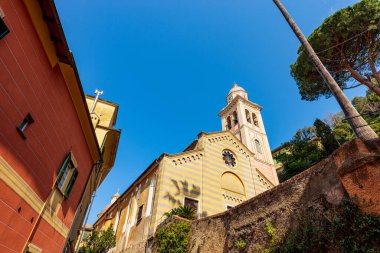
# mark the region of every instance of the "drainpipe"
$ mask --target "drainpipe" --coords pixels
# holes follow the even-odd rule
[[[82,207],[83,202],[84,194],[86,190],[86,187],[82,192],[80,200],[80,205],[77,207],[73,221],[74,222],[76,219],[78,214],[78,210]],[[75,224],[72,224],[72,225],[68,234],[68,237],[66,239],[65,246],[69,243],[70,243],[69,238],[70,240],[69,236],[71,235],[73,229],[74,229],[73,225]],[[95,172],[97,172],[96,168],[104,162],[102,160],[98,160],[93,166],[94,168],[96,165]],[[90,180],[94,170],[93,169],[91,173],[88,177],[86,181],[86,186],[87,186]],[[65,252],[65,247],[63,248],[63,252]]]
[[[52,187],[47,198],[38,214],[38,216],[32,229],[24,245],[22,252],[26,252],[31,239],[35,233],[42,216],[42,215],[44,212],[48,202],[50,199],[55,189],[55,182]]]
[[[95,188],[93,193],[92,194],[90,201],[89,207],[86,212],[84,221],[82,224],[82,228],[79,230],[81,231],[79,240],[77,244],[78,246],[74,253],[76,253],[78,252],[80,248],[79,246],[81,243],[83,239],[83,234],[84,229],[83,228],[83,224],[86,224],[88,220],[92,207],[96,193],[100,183],[100,181],[98,181],[99,175],[100,177],[103,172],[101,170],[102,165],[103,161],[99,161],[96,165],[97,165],[95,179]]]

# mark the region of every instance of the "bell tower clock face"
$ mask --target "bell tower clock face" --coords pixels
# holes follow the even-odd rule
[[[227,102],[230,103],[232,100],[232,95],[227,98]]]

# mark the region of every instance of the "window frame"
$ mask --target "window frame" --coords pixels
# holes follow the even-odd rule
[[[9,32],[10,34],[10,31],[3,19],[3,16],[2,18],[0,14],[0,28],[3,28],[4,29],[2,33],[0,29],[0,39],[4,38]]]
[[[193,198],[188,196],[184,196],[183,205],[185,208],[186,199],[190,200],[191,201],[196,201],[197,203],[196,217],[199,218],[200,212],[200,200],[196,198]]]
[[[144,204],[143,204],[138,207],[136,224],[137,225],[140,223],[143,217],[143,214]]]
[[[55,186],[58,190],[63,196],[66,200],[68,198],[71,192],[78,175],[78,170],[76,164],[76,162],[71,152],[69,152],[66,156],[61,166],[61,168],[58,174],[56,179]],[[62,184],[61,186],[61,182],[63,182]],[[67,173],[65,172],[68,171]]]
[[[25,132],[29,125],[35,122],[34,121],[34,120],[30,113],[27,113],[23,120],[20,124],[20,125],[16,127],[17,130],[23,139],[26,139]]]
[[[260,141],[257,139],[254,140],[255,144],[255,148],[257,153],[262,154],[263,153]]]

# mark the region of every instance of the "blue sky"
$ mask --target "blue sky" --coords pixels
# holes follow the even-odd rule
[[[123,130],[115,166],[98,191],[88,223],[95,222],[97,213],[110,201],[111,195],[117,191],[123,192],[152,161],[162,153],[178,153],[194,140],[200,131],[211,132],[221,130],[221,124],[217,114],[225,105],[225,98],[234,81],[247,89],[251,100],[264,108],[262,112],[270,144],[272,149],[291,138],[296,130],[312,123],[316,117],[324,118],[329,112],[339,112],[338,104],[331,98],[311,102],[301,101],[296,85],[289,73],[289,65],[295,61],[299,43],[283,18],[271,0],[108,0],[55,0],[69,45],[74,54],[85,92],[92,95],[96,88],[104,91],[102,98],[118,103],[120,108],[116,127]],[[358,2],[351,0],[282,0],[284,4],[307,36],[325,19],[336,10]],[[351,98],[356,95],[363,95],[365,91],[356,89],[346,94]]]

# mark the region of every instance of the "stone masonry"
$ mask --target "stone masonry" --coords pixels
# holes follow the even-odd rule
[[[365,143],[357,139],[342,146],[326,159],[316,164],[306,171],[275,187],[225,212],[192,222],[191,227],[189,252],[194,253],[209,252],[216,253],[239,252],[234,246],[236,241],[243,238],[249,243],[243,252],[254,252],[257,246],[267,246],[268,236],[265,230],[265,223],[269,221],[276,227],[280,237],[285,236],[289,229],[296,226],[298,215],[312,208],[317,209],[321,207],[322,202],[327,202],[331,206],[335,206],[341,203],[344,199],[357,197],[360,210],[380,216],[380,139],[375,140]],[[146,245],[145,249],[141,249],[141,252],[155,252],[152,239]]]

